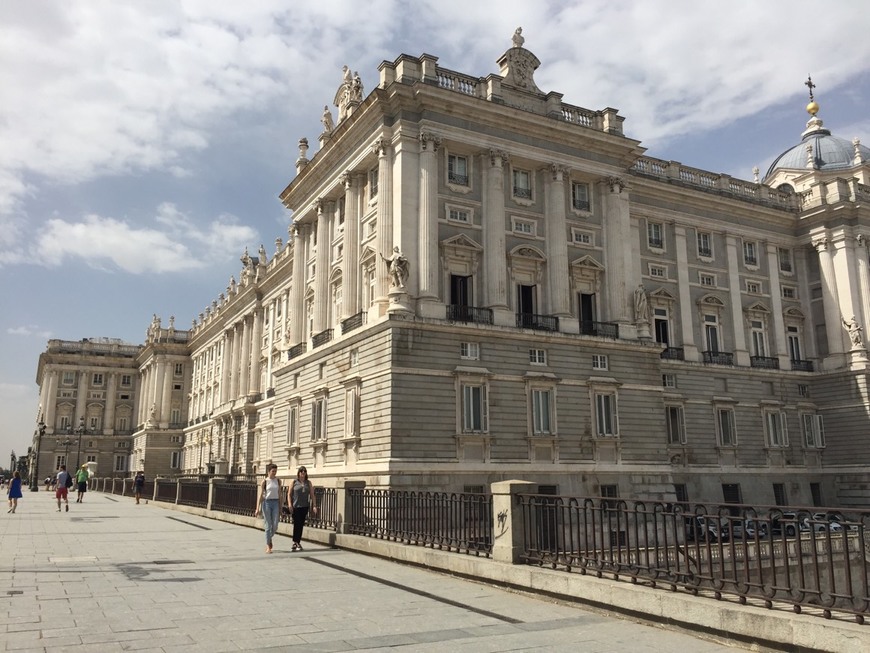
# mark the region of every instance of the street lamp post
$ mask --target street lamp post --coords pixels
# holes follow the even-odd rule
[[[78,470],[80,465],[80,460],[81,440],[83,435],[86,431],[85,422],[85,418],[82,416],[79,421],[79,425],[75,432],[78,437],[77,456],[76,463],[76,470]]]
[[[57,439],[57,446],[64,446],[64,464],[68,467],[68,455],[69,447],[75,442],[67,435],[63,440]]]
[[[40,479],[39,472],[39,457],[41,453],[41,442],[42,438],[45,434],[46,429],[46,425],[41,418],[37,426],[37,444],[35,456],[35,461],[33,475],[31,482],[30,490],[34,492],[38,492],[39,480]]]

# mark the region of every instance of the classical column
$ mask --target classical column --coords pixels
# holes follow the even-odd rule
[[[841,355],[845,352],[844,343],[844,330],[842,326],[842,316],[837,300],[838,295],[837,282],[829,241],[827,237],[821,237],[813,240],[813,245],[818,253],[824,314],[828,348],[828,356]]]
[[[272,387],[273,352],[275,341],[275,334],[278,327],[276,306],[283,298],[283,292],[277,300],[273,300],[269,305],[267,309],[269,318],[268,320],[269,324],[266,359],[266,388],[260,389],[264,391]]]
[[[88,377],[92,372],[92,370],[85,369],[85,370],[80,371],[77,389],[76,404],[76,413],[73,417],[72,428],[78,428],[79,418],[85,416],[87,396]]]
[[[252,348],[251,343],[251,339],[252,331],[250,321],[250,316],[244,316],[241,323],[242,335],[242,346],[239,359],[239,363],[236,368],[239,379],[239,385],[236,397],[246,397],[248,393],[249,374]]]
[[[304,338],[303,322],[304,318],[304,308],[303,303],[305,284],[305,235],[307,228],[303,225],[294,223],[293,236],[293,266],[289,314],[285,319],[289,319],[290,335],[289,342],[293,345],[299,344]]]
[[[631,258],[631,248],[626,246],[630,241],[630,206],[628,190],[623,179],[612,177],[599,183],[604,207],[604,250],[606,293],[605,320],[625,324],[633,323],[629,300],[629,296],[633,296],[633,286],[629,288],[627,275],[634,267]]]
[[[485,305],[490,309],[508,309],[507,288],[505,210],[504,168],[508,158],[506,152],[489,150],[489,165],[484,168],[485,180],[483,219],[485,270],[485,281],[484,286],[487,290]]]
[[[783,314],[782,295],[779,273],[780,270],[777,245],[767,243],[767,259],[770,281],[770,287],[771,305],[773,324],[770,332],[772,336],[772,350],[778,358],[781,369],[790,369],[790,363],[786,344],[787,344]]]
[[[106,407],[103,422],[103,432],[113,432],[114,428],[114,418],[117,392],[116,388],[117,382],[117,374],[113,372],[108,374],[107,384]]]
[[[679,316],[682,344],[685,361],[698,361],[700,357],[695,340],[695,331],[693,323],[693,305],[691,299],[691,288],[689,276],[689,269],[687,255],[687,234],[684,226],[675,226],[676,271],[678,284],[679,306]]]
[[[750,362],[749,355],[746,344],[746,334],[744,326],[744,319],[740,281],[738,251],[739,245],[737,236],[731,235],[726,235],[726,248],[730,301],[730,314],[732,326],[735,360],[736,364],[742,366],[749,366]]]
[[[315,260],[313,335],[320,333],[328,327],[329,295],[329,267],[331,243],[330,238],[330,225],[332,213],[332,203],[319,198],[316,203],[317,215],[316,219],[317,237]]]
[[[252,330],[250,354],[250,371],[248,384],[249,394],[254,394],[266,390],[259,387],[260,381],[260,362],[262,350],[262,327],[263,309],[258,309],[253,311],[252,320]]]
[[[159,415],[160,415],[160,428],[167,428],[171,418],[171,399],[172,387],[174,380],[174,362],[170,360],[166,360],[164,356],[163,367],[163,377],[161,390],[162,390]]]
[[[429,301],[438,301],[438,274],[439,270],[438,247],[438,205],[437,190],[438,172],[437,153],[441,140],[437,135],[423,132],[420,136],[421,151],[420,156],[418,248],[417,275],[420,300]]]
[[[393,247],[392,200],[392,169],[391,145],[386,138],[379,138],[372,147],[378,157],[378,181],[376,239],[375,245],[380,255],[389,256]],[[380,264],[376,277],[376,303],[385,308],[388,301],[387,297],[389,282],[388,270],[386,265]]]
[[[234,331],[230,330],[224,330],[223,338],[221,344],[221,370],[220,393],[217,400],[219,405],[228,401],[230,396],[231,372],[231,349],[232,351],[231,340]]]
[[[42,408],[43,412],[42,419],[50,433],[54,433],[56,429],[55,421],[56,417],[58,374],[57,370],[52,370],[44,376],[44,392],[42,400]]]
[[[855,255],[858,274],[859,292],[859,305],[861,309],[860,321],[865,330],[865,336],[867,328],[870,328],[870,258],[868,258],[868,240],[867,235],[862,233],[856,236],[856,242]]]
[[[240,386],[239,383],[240,372],[239,374],[241,352],[243,348],[243,343],[238,322],[232,326],[232,355],[230,365],[230,387],[228,401],[233,402],[238,398]]]
[[[545,205],[547,264],[550,313],[562,318],[570,317],[570,304],[567,236],[565,178],[567,172],[566,168],[553,164],[549,168],[546,186]]]
[[[345,218],[343,286],[342,320],[358,314],[360,307],[360,288],[359,247],[360,237],[359,233],[362,202],[362,187],[360,175],[347,172],[342,175],[341,180],[345,189]]]

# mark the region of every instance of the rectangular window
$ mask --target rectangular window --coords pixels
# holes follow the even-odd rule
[[[790,273],[793,271],[791,252],[789,249],[783,248],[778,248],[779,268],[781,272]]]
[[[170,439],[171,443],[178,444],[182,443],[182,436],[180,435],[172,435]]]
[[[176,425],[181,423],[181,408],[172,408],[170,411],[170,423]]]
[[[86,462],[96,462],[96,455],[87,455],[86,458]]]
[[[469,186],[468,163],[467,157],[462,156],[452,155],[448,155],[448,183],[463,186]]]
[[[468,223],[470,222],[470,215],[467,210],[450,207],[448,207],[448,220],[453,222]]]
[[[707,347],[707,351],[714,354],[719,353],[719,343],[718,320],[717,315],[705,314],[704,318],[705,338]]]
[[[805,384],[798,384],[797,387],[798,395],[803,398],[808,398],[810,395],[809,385]]]
[[[734,410],[730,408],[719,408],[717,411],[717,427],[718,431],[719,445],[727,447],[736,446],[736,434],[734,414]]]
[[[379,171],[377,166],[369,171],[368,177],[369,193],[369,198],[373,199],[377,196],[378,192],[378,179]]]
[[[594,245],[594,235],[593,233],[572,228],[572,241],[574,244],[592,246]]]
[[[123,472],[127,471],[127,454],[121,455],[114,455],[114,472]]]
[[[572,209],[580,211],[590,211],[590,206],[589,185],[585,183],[575,182],[572,185]]]
[[[551,391],[546,389],[533,389],[531,393],[532,401],[533,433],[536,435],[548,435],[552,434],[552,421],[551,417],[552,403]]]
[[[462,400],[462,432],[467,433],[479,433],[486,432],[488,428],[487,419],[487,409],[486,386],[482,384],[464,384],[461,386]]]
[[[128,387],[132,385],[132,376],[130,375],[121,375],[121,386],[124,387]]]
[[[649,267],[649,275],[650,277],[663,279],[667,278],[667,269],[665,266],[650,264]]]
[[[786,495],[785,486],[783,483],[772,483],[774,498],[775,505],[780,506],[787,506],[788,503]]]
[[[596,425],[596,432],[599,437],[614,437],[618,435],[617,409],[616,402],[616,393],[609,393],[599,392],[594,395]]]
[[[345,437],[355,437],[358,433],[358,425],[359,393],[359,388],[355,386],[346,388],[345,399]]]
[[[62,383],[64,385],[75,385],[75,372],[66,371],[63,372]]]
[[[753,294],[760,294],[761,290],[761,286],[759,282],[747,280],[746,283],[746,292]]]
[[[536,223],[533,221],[514,218],[512,221],[513,232],[519,234],[532,236],[536,235]]]
[[[664,245],[663,230],[663,226],[661,223],[653,222],[647,222],[648,242],[648,247],[656,249],[662,249]]]
[[[701,273],[699,275],[699,281],[702,286],[711,287],[716,287],[716,277],[713,275]]]
[[[104,378],[102,373],[94,373],[92,377],[92,386],[102,386],[103,384],[103,380]]]
[[[722,484],[723,499],[725,503],[736,504],[742,503],[740,485],[731,483]]]
[[[756,320],[752,320],[750,323],[750,329],[752,349],[752,355],[756,357],[764,357],[767,355],[766,334],[763,322]]]
[[[538,365],[546,365],[547,361],[546,350],[542,349],[529,349],[529,360],[531,364]]]
[[[765,411],[765,425],[769,447],[784,447],[788,445],[786,416],[784,412],[772,411]]]
[[[595,370],[608,370],[608,356],[604,355],[592,354],[592,368]]]
[[[802,418],[805,446],[808,448],[825,448],[825,441],[823,419],[821,415],[811,414],[803,414]]]
[[[174,367],[174,375],[177,376],[181,376],[183,375],[184,367],[183,363],[176,363]]]
[[[666,406],[666,421],[668,437],[668,444],[673,445],[681,445],[686,443],[684,416],[684,412],[682,406]]]
[[[758,250],[757,243],[753,241],[744,241],[743,244],[744,264],[748,266],[758,266]]]
[[[59,469],[61,465],[66,465],[66,459],[64,455],[57,455],[56,457],[55,470]]]
[[[517,198],[526,199],[532,199],[531,174],[529,171],[517,169],[513,169],[513,196]]]
[[[674,484],[674,487],[676,502],[681,505],[684,509],[688,508],[689,497],[688,492],[687,485],[682,483]]]
[[[797,289],[793,286],[782,286],[782,299],[797,299]]]
[[[181,453],[180,451],[173,451],[170,455],[170,469],[177,469],[180,467]]]
[[[316,398],[311,405],[311,441],[321,441],[326,439],[326,398]]]
[[[676,378],[675,374],[662,374],[662,386],[666,388],[677,388]]]
[[[129,424],[128,417],[122,416],[117,419],[118,430],[123,432],[129,430]]]
[[[355,348],[350,351],[349,357],[350,361],[350,365],[355,367],[359,365],[359,350]]]
[[[291,406],[288,411],[287,432],[287,444],[294,445],[298,444],[298,406]]]
[[[700,258],[713,258],[712,245],[712,234],[708,232],[697,232],[697,253]]]
[[[460,358],[468,360],[479,360],[480,356],[480,348],[479,343],[467,342],[462,342],[460,345]]]
[[[812,482],[810,485],[811,494],[813,502],[813,506],[823,506],[824,504],[822,498],[821,487],[820,483],[816,482]]]

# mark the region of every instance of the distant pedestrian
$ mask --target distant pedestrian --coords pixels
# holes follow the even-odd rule
[[[262,512],[263,516],[266,542],[266,553],[273,553],[273,536],[277,530],[281,511],[282,489],[281,481],[276,477],[277,471],[277,464],[270,464],[267,468],[267,475],[258,488],[257,501],[255,512],[255,518]]]
[[[308,479],[307,469],[303,466],[297,470],[297,477],[293,482],[290,492],[290,497],[293,514],[293,540],[292,551],[303,550],[301,542],[304,523],[310,508],[313,513],[317,513],[315,501],[314,487]]]
[[[87,490],[87,485],[90,475],[87,468],[87,464],[83,464],[80,469],[76,473],[75,479],[77,484],[78,495],[76,501],[76,502],[81,503],[83,502],[84,495]]]
[[[45,488],[45,492],[49,490],[52,484],[52,476],[50,475],[45,478],[44,484]]]
[[[138,471],[134,479],[133,486],[135,502],[138,505],[140,502],[141,494],[143,490],[145,481],[145,476],[143,471]]]
[[[57,502],[57,511],[61,512],[61,501],[63,500],[65,504],[65,511],[69,511],[68,498],[68,490],[73,484],[73,479],[69,472],[66,471],[65,465],[61,465],[55,479],[56,488],[55,495]]]
[[[9,485],[8,495],[9,507],[8,513],[15,513],[18,503],[18,499],[22,497],[21,479],[20,472],[16,470],[13,474],[13,477]]]

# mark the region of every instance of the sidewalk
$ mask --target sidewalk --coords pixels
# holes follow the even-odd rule
[[[372,557],[306,543],[304,552],[290,553],[290,538],[277,536],[273,555],[265,555],[262,531],[165,509],[158,503],[135,505],[132,499],[90,491],[81,505],[70,501],[70,512],[57,513],[52,492],[25,493],[16,514],[0,514],[0,579],[2,586],[0,621],[0,651],[241,651],[443,651],[448,648],[465,652],[524,651],[580,651],[645,653],[683,651],[702,653],[739,650],[684,634],[636,623]]]

